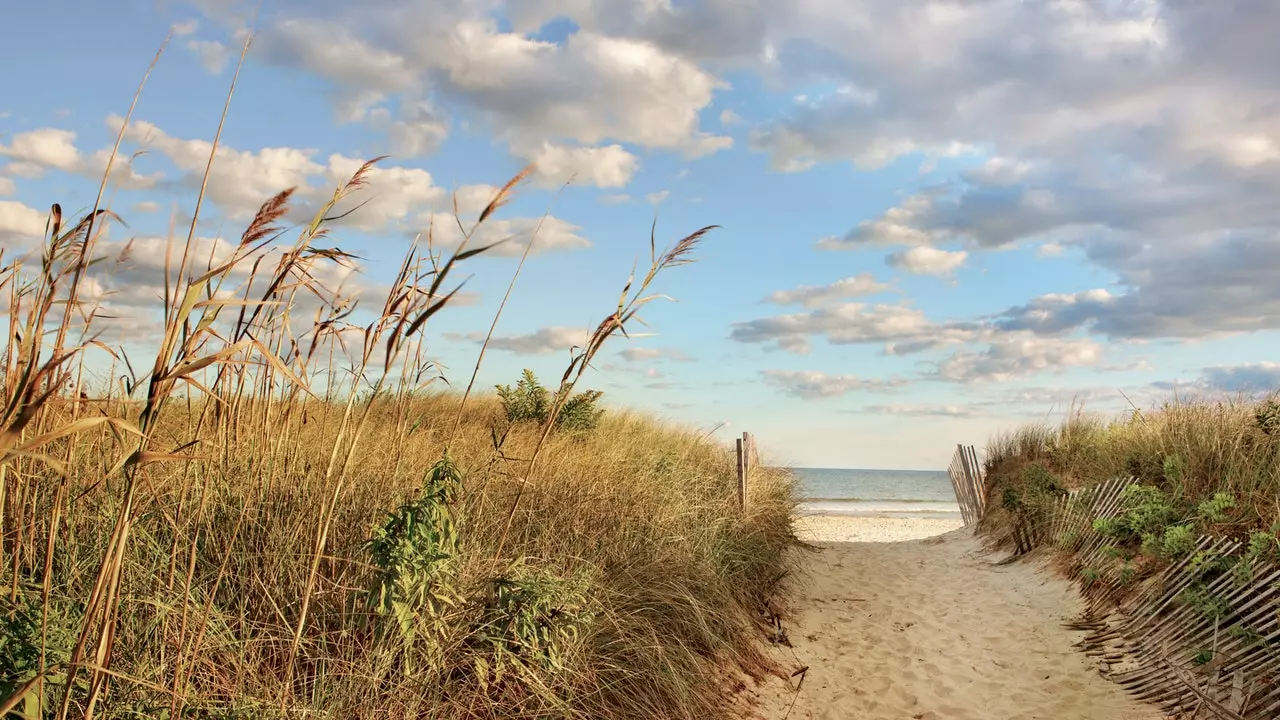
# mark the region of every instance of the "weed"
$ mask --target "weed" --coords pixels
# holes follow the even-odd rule
[[[528,422],[541,424],[547,422],[553,408],[559,407],[554,426],[569,430],[591,430],[598,426],[605,411],[597,405],[604,394],[599,391],[589,390],[576,393],[561,401],[558,394],[554,397],[540,383],[532,371],[525,368],[521,378],[514,387],[501,385],[496,388],[508,421],[512,423]]]

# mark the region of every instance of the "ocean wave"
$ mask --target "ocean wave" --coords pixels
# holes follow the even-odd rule
[[[800,503],[800,513],[807,515],[871,516],[886,517],[921,517],[948,518],[961,516],[957,503],[932,500],[917,501],[905,500],[854,500],[842,498],[825,500],[807,500]]]

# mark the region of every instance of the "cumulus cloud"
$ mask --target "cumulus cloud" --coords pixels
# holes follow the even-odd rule
[[[1230,392],[1270,392],[1280,387],[1280,363],[1272,362],[1257,363],[1229,366],[1219,366],[1204,368],[1200,375],[1202,384],[1212,389]]]
[[[961,382],[984,381],[1005,381],[1049,371],[1059,371],[1067,368],[1094,365],[1101,360],[1101,346],[1090,339],[1039,338],[1026,332],[989,338],[987,348],[979,352],[960,351],[938,364],[936,374],[941,379]]]
[[[15,201],[0,200],[0,244],[12,251],[16,249],[25,250],[33,248],[44,235],[47,218],[46,214]]]
[[[914,417],[939,417],[962,418],[974,417],[979,414],[973,407],[961,405],[921,404],[889,404],[867,406],[858,410],[846,411],[850,414],[858,414],[865,413],[881,415],[890,415]]]
[[[197,58],[206,71],[213,75],[218,75],[224,72],[228,65],[232,55],[226,45],[218,41],[193,39],[187,42],[187,47]]]
[[[961,251],[946,251],[928,247],[914,247],[905,251],[889,255],[886,259],[887,264],[902,271],[918,275],[949,276],[965,264],[968,253]]]
[[[620,145],[614,144],[599,147],[575,146],[545,141],[537,145],[515,144],[514,151],[525,159],[536,164],[536,179],[542,186],[556,186],[570,181],[601,188],[613,188],[625,186],[640,167],[639,159]]]
[[[636,35],[579,30],[558,43],[535,38],[535,30],[503,30],[484,6],[469,4],[447,7],[437,3],[401,3],[379,13],[303,19],[287,15],[262,31],[257,46],[262,57],[271,62],[305,69],[330,80],[347,103],[370,109],[396,94],[433,90],[482,119],[522,157],[547,165],[548,182],[562,182],[567,174],[576,173],[582,181],[609,188],[625,184],[637,166],[636,158],[617,143],[672,150],[694,157],[730,147],[733,139],[701,130],[698,116],[724,84],[692,59]]]
[[[489,348],[521,355],[541,355],[567,351],[572,348],[583,344],[588,337],[587,329],[558,326],[543,327],[531,333],[500,336],[495,335],[490,341]],[[472,338],[482,342],[484,336]]]
[[[661,204],[669,197],[670,193],[667,189],[646,194],[646,199],[649,203],[656,206]]]
[[[821,337],[833,345],[872,343],[919,342],[926,339],[934,343],[958,342],[976,339],[979,327],[962,324],[939,326],[929,320],[921,310],[900,305],[869,305],[862,303],[846,303],[828,307],[821,307],[808,312],[769,317],[734,324],[729,337],[739,342],[772,345],[801,354],[809,352],[812,337]]]
[[[664,359],[676,362],[692,362],[693,358],[684,351],[677,348],[630,347],[618,353],[619,357],[628,362],[650,361]]]
[[[1097,365],[1102,359],[1102,347],[1092,339],[1075,337],[1045,337],[1028,329],[1004,327],[992,321],[954,321],[938,323],[931,320],[920,310],[903,305],[869,305],[861,303],[846,303],[809,311],[735,323],[729,337],[738,342],[763,345],[798,354],[809,353],[814,340],[819,338],[832,345],[881,344],[886,355],[906,356],[954,349],[950,356],[936,360],[924,377],[963,383],[987,380],[1005,380],[1074,367]]]
[[[569,251],[588,248],[592,245],[588,239],[579,234],[581,227],[552,216],[544,218],[490,218],[472,232],[468,247],[473,248],[489,245],[496,245],[486,252],[487,256],[509,257],[520,256],[529,242],[533,243],[532,254],[555,251]],[[464,237],[452,213],[438,212],[419,217],[414,230],[425,238],[430,231],[435,247],[451,249],[458,247]],[[471,232],[472,226],[464,215],[464,225]]]
[[[106,148],[87,155],[76,146],[77,133],[59,128],[39,128],[14,134],[9,145],[0,145],[0,157],[9,158],[4,170],[9,174],[31,178],[41,177],[47,170],[56,170],[76,174],[99,181],[106,171],[110,152]],[[111,181],[126,189],[148,188],[154,185],[164,177],[162,173],[143,175],[136,173],[128,156],[117,156],[112,165]]]
[[[871,272],[844,278],[828,285],[816,286],[801,286],[792,290],[776,291],[765,298],[764,302],[780,305],[798,304],[808,308],[816,307],[847,299],[883,293],[892,290],[891,286],[879,282]]]
[[[802,399],[824,399],[842,396],[855,391],[883,390],[901,385],[903,381],[867,379],[845,374],[831,374],[815,371],[800,371],[767,370],[760,372],[766,383],[777,388],[785,394]]]

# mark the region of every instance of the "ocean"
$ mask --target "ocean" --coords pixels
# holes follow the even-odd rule
[[[960,512],[946,471],[911,471],[855,469],[796,468],[792,470],[799,480],[802,498],[801,512],[812,515],[860,516],[914,518],[960,519]]]

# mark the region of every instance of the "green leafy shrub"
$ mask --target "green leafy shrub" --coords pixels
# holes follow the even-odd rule
[[[1175,525],[1166,529],[1161,542],[1160,554],[1166,557],[1179,557],[1194,551],[1196,544],[1196,535],[1190,525]]]
[[[1211,523],[1220,523],[1228,520],[1227,511],[1236,507],[1236,500],[1231,494],[1223,492],[1217,492],[1211,498],[1200,503],[1198,507],[1198,514],[1203,521]]]
[[[20,592],[12,600],[7,593],[0,597],[0,698],[8,699],[39,673],[43,645],[46,668],[56,668],[69,660],[71,647],[75,644],[75,629],[81,620],[81,613],[61,607],[49,607],[47,632],[42,629],[43,610],[38,592]],[[66,685],[66,672],[60,670],[46,673],[43,693],[38,685],[27,690],[15,709],[21,718],[43,718],[50,710],[50,704],[62,693],[56,692]]]
[[[484,687],[500,682],[511,672],[529,672],[535,670],[559,672],[565,669],[565,656],[582,637],[599,610],[589,595],[590,581],[584,573],[563,577],[544,569],[531,569],[521,564],[509,570],[506,576],[490,580],[486,597],[482,600],[482,615],[473,642],[479,649],[474,661],[477,678]]]
[[[1180,596],[1182,601],[1208,620],[1219,620],[1230,612],[1229,604],[1222,598],[1211,593],[1204,583],[1194,583],[1182,592]]]
[[[557,425],[568,430],[588,430],[596,429],[605,410],[598,408],[598,402],[603,395],[602,391],[587,390],[570,397],[564,404],[557,417]]]
[[[509,423],[527,422],[542,423],[546,422],[558,398],[542,386],[532,371],[526,368],[515,387],[500,385],[496,388]],[[597,428],[605,411],[597,406],[604,392],[593,390],[585,390],[565,399],[556,417],[556,427],[568,430],[589,430]]]
[[[377,635],[384,641],[394,638],[403,647],[406,673],[410,671],[411,653],[423,627],[429,631],[443,627],[437,620],[444,609],[459,604],[459,594],[455,578],[459,539],[451,508],[461,487],[461,474],[449,458],[445,457],[432,467],[419,497],[402,505],[376,529],[367,544],[376,571],[374,588],[370,591],[368,602],[377,617],[387,618],[392,622],[379,625]],[[430,642],[425,650],[429,657],[438,654]]]
[[[541,385],[532,371],[525,368],[520,379],[514,388],[504,385],[497,386],[497,392],[509,422],[545,422],[550,411],[551,403],[548,391]]]
[[[1273,399],[1269,399],[1255,409],[1255,418],[1258,428],[1268,435],[1274,435],[1280,428],[1280,403]]]

